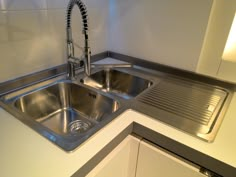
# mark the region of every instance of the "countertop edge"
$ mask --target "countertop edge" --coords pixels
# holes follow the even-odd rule
[[[194,163],[211,171],[225,177],[232,177],[232,174],[236,174],[236,168],[233,167],[210,156],[202,153],[197,150],[187,146],[170,138],[143,125],[135,121],[135,120],[130,124],[122,131],[109,143],[92,158],[77,171],[71,177],[84,177],[104,158],[122,141],[130,134],[134,134],[151,142],[177,155],[185,159]],[[129,111],[134,111],[133,109]]]

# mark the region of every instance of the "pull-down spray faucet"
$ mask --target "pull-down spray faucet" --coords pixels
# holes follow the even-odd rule
[[[68,76],[70,79],[74,79],[76,75],[75,73],[76,67],[83,59],[84,61],[84,70],[86,75],[89,76],[90,76],[90,72],[91,68],[90,67],[91,63],[90,59],[91,53],[89,45],[89,42],[88,37],[89,39],[88,30],[88,19],[87,10],[85,4],[80,0],[70,0],[67,7],[66,19],[66,23],[67,43],[67,49],[68,69]],[[83,58],[78,58],[74,56],[74,45],[72,37],[71,22],[71,17],[73,8],[76,4],[77,5],[80,11],[82,18],[83,27],[84,43]]]

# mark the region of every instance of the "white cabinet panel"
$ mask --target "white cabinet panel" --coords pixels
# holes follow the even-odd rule
[[[139,139],[132,136],[129,136],[124,140],[96,166],[86,177],[135,177],[136,165],[138,153],[138,148],[140,140]]]
[[[137,172],[136,177],[205,177],[205,175],[201,174],[198,167],[183,160],[173,154],[171,154],[160,148],[154,145],[148,143],[144,141],[142,141],[140,145],[138,161],[137,168]]]
[[[197,72],[203,74],[215,77],[232,82],[236,82],[235,72],[236,66],[236,62],[231,60],[235,57],[231,56],[230,59],[226,54],[228,50],[224,51],[229,34],[231,30],[231,26],[234,20],[236,11],[236,0],[224,0],[226,1],[219,0],[215,0],[211,11],[211,15],[208,24],[208,28],[205,39],[204,43],[198,63]],[[233,36],[231,43],[232,45],[235,40]],[[233,48],[231,49],[227,45],[227,49],[234,50]]]

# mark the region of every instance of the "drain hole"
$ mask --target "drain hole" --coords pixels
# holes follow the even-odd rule
[[[88,130],[92,125],[90,122],[81,120],[76,120],[72,122],[67,126],[69,127],[69,131],[74,134],[77,133],[82,133]]]

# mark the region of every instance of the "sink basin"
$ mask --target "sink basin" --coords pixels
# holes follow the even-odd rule
[[[71,82],[58,82],[58,83],[39,89],[34,89],[31,91],[18,95],[15,93],[5,96],[2,100],[9,109],[6,109],[18,118],[54,142],[66,150],[71,150],[75,148],[75,144],[65,144],[66,138],[70,141],[77,141],[79,136],[83,137],[89,137],[92,133],[99,129],[101,123],[106,120],[107,117],[117,111],[120,106],[118,101],[82,86]],[[51,132],[54,134],[53,139]]]
[[[38,122],[59,134],[67,134],[74,133],[73,128],[73,122],[79,122],[76,120],[80,120],[82,127],[77,127],[77,131],[79,132],[83,131],[92,127],[98,122],[102,121],[105,116],[103,115],[108,115],[114,112],[118,109],[118,103],[110,98],[106,97],[81,86],[72,83],[68,83],[62,82],[38,91],[29,94],[21,97],[15,101],[13,105],[20,111],[25,114],[32,119]]]
[[[95,73],[90,76],[89,78],[87,77],[82,80],[82,82],[86,85],[100,89],[106,92],[110,92],[122,97],[126,99],[129,99],[135,97],[152,85],[152,82],[148,80],[123,72],[116,70],[110,69],[106,69]]]

